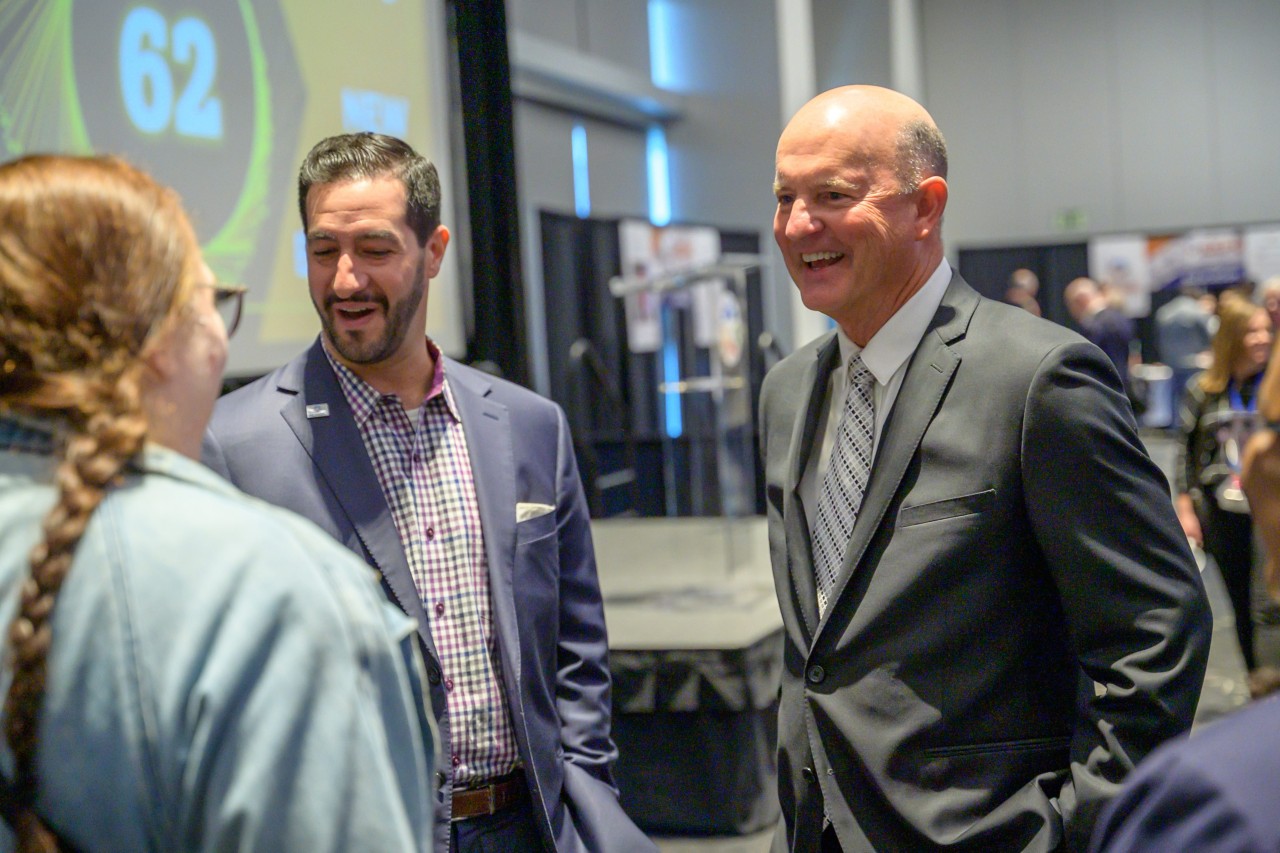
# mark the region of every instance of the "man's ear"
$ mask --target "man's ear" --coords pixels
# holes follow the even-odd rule
[[[948,197],[948,188],[944,178],[935,175],[922,179],[919,185],[917,200],[917,238],[922,239],[936,233],[940,225]]]
[[[428,238],[424,247],[426,255],[425,271],[428,279],[434,278],[438,275],[450,238],[450,231],[443,225],[438,225],[435,230]]]

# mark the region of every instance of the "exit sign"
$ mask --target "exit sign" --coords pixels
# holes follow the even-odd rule
[[[1054,218],[1054,223],[1057,230],[1067,232],[1076,232],[1085,230],[1088,220],[1087,214],[1082,208],[1065,208],[1058,212]]]

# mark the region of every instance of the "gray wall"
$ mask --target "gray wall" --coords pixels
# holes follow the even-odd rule
[[[625,216],[647,217],[648,206],[644,131],[585,117],[518,97],[514,106],[517,188],[521,214],[522,258],[526,290],[527,328],[530,344],[534,387],[544,395],[550,392],[546,346],[545,317],[548,309],[543,299],[539,210],[572,214],[575,209],[571,132],[576,123],[587,130],[591,214],[598,217]],[[649,77],[647,5],[634,0],[511,0],[507,4],[509,31],[534,36],[563,49],[563,62],[572,64],[581,56],[604,58],[626,70]]]
[[[531,34],[585,54],[601,57],[637,72],[649,73],[649,61],[647,0],[507,0],[508,30]]]
[[[681,117],[666,127],[670,159],[672,222],[710,225],[735,230],[759,230],[764,249],[770,250],[773,203],[771,189],[773,153],[780,126],[774,0],[669,0],[669,10],[682,37],[675,43],[674,63],[684,72],[677,92],[682,99]],[[644,129],[583,118],[561,109],[518,98],[515,107],[518,189],[522,215],[525,272],[529,299],[529,333],[535,355],[535,385],[545,393],[548,386],[544,356],[538,351],[544,344],[540,246],[537,213],[541,208],[569,214],[574,210],[570,132],[576,122],[587,127],[592,217],[648,216]],[[508,0],[508,23],[513,35],[526,34],[563,48],[566,64],[583,56],[605,61],[649,80],[650,70],[647,0]],[[768,287],[772,298],[765,311],[787,323],[786,291]]]
[[[887,0],[871,2],[850,2],[846,0],[811,0],[813,23],[813,40],[816,84],[819,91],[853,83],[891,86],[891,63],[889,31],[890,15]]]
[[[666,129],[671,153],[672,220],[736,228],[768,229],[772,214],[772,158],[780,126],[774,0],[667,0],[670,12],[682,36],[675,46],[683,78],[677,91],[686,100],[682,117]],[[508,0],[509,28],[564,46],[568,63],[574,53],[605,60],[647,77],[650,73],[647,0]],[[560,194],[563,210],[572,210],[572,187],[550,188],[562,175],[542,173],[542,161],[568,157],[568,133],[574,117],[527,101],[517,103],[517,153],[522,165],[520,181],[542,199]],[[593,214],[647,214],[647,193],[634,198],[635,179],[623,161],[637,153],[608,151],[628,134],[640,139],[638,167],[643,185],[643,137],[639,130],[621,129],[611,136],[603,124],[589,128]],[[558,120],[564,129],[561,139],[547,136],[544,126]]]
[[[685,36],[682,44],[691,74],[683,93],[687,100],[686,117],[667,131],[672,155],[673,221],[686,221],[760,232],[771,243],[773,156],[781,126],[774,0],[682,0],[676,5],[679,24]]]
[[[946,233],[950,245],[1066,241],[1093,233],[1143,231],[1280,219],[1280,161],[1274,150],[1280,134],[1280,100],[1275,94],[1280,75],[1280,2],[1252,0],[922,0],[926,101],[949,143],[952,169]],[[1064,232],[1056,223],[1059,213],[1070,208],[1084,214],[1084,227]]]
[[[951,256],[961,246],[1077,241],[1092,234],[1280,220],[1280,97],[1280,1],[1252,0],[918,0],[925,103],[946,135],[951,151],[951,196],[944,233]],[[790,341],[790,287],[771,243],[773,149],[781,125],[775,0],[667,0],[683,38],[683,117],[669,126],[673,221],[757,229],[769,256],[766,315],[785,343]],[[568,52],[600,58],[648,77],[647,0],[507,0],[511,28],[562,45]],[[819,90],[850,82],[892,85],[889,0],[812,0],[814,73]],[[526,211],[525,264],[532,280],[538,275],[536,209],[573,210],[567,114],[523,101],[516,106],[520,202]],[[641,132],[602,123],[590,127],[593,215],[646,215],[647,207]],[[1080,214],[1069,231],[1062,224],[1063,212]],[[541,316],[530,316],[536,344]]]

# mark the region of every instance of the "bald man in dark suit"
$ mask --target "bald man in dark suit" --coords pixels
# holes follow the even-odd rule
[[[1097,811],[1140,758],[1191,723],[1205,668],[1210,631],[1209,607],[1162,475],[1145,453],[1115,369],[1100,350],[1073,332],[977,294],[946,263],[939,229],[947,199],[945,142],[927,111],[909,98],[885,89],[854,85],[822,94],[800,110],[784,131],[777,148],[775,236],[804,304],[833,318],[838,328],[780,362],[765,379],[760,402],[771,557],[786,631],[779,725],[779,787],[785,823],[776,847],[800,851],[1042,851],[1084,848]]]

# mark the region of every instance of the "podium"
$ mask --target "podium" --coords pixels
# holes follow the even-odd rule
[[[717,252],[717,258],[703,263],[666,265],[661,258],[630,259],[633,273],[610,278],[609,291],[626,304],[629,345],[633,352],[663,352],[663,378],[656,385],[659,407],[669,415],[664,431],[663,474],[666,517],[678,516],[677,497],[682,485],[694,496],[693,515],[743,516],[755,511],[755,447],[753,390],[759,379],[753,375],[748,318],[748,275],[761,265],[758,255]],[[687,482],[681,484],[672,441],[684,427],[673,428],[670,415],[686,408],[679,397],[698,397],[709,403],[714,461],[711,489],[704,481],[703,465],[689,465]],[[625,220],[622,224],[624,259],[637,242],[645,246],[664,233],[671,237],[673,229],[655,229],[646,223]],[[715,492],[714,506],[705,506],[700,498],[709,491]],[[682,374],[678,353],[683,350],[691,354]],[[690,323],[676,321],[677,314],[688,313]],[[675,257],[698,254],[695,249],[687,248]]]

